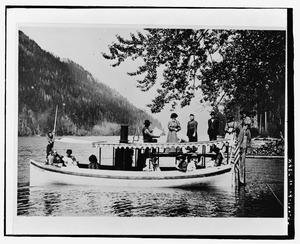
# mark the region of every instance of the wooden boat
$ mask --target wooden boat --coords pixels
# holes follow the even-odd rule
[[[115,143],[105,143],[101,142],[93,143],[93,146],[99,148],[99,156],[100,170],[84,168],[80,163],[77,167],[59,167],[52,165],[46,165],[45,162],[30,161],[30,185],[49,184],[63,184],[88,185],[122,187],[190,187],[213,186],[230,186],[233,169],[233,165],[231,160],[228,140],[222,139],[223,140],[186,143],[129,143],[125,142]],[[175,161],[179,155],[186,158],[188,160],[191,155],[196,153],[199,163],[194,171],[186,172],[179,171],[175,166]],[[209,153],[211,147],[217,148],[217,152],[221,153],[225,156],[218,166],[208,167],[208,160],[216,158],[217,153]],[[145,159],[155,158],[161,171],[144,171]],[[109,164],[103,156],[106,149],[113,154]]]

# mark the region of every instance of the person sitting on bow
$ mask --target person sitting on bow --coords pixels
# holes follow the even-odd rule
[[[157,138],[161,137],[159,136],[154,135],[152,130],[150,130],[150,126],[151,122],[149,120],[145,120],[144,125],[145,125],[142,130],[143,136],[143,141],[145,142],[156,143],[157,141],[158,140],[153,138]]]
[[[59,167],[64,166],[64,161],[62,160],[62,156],[58,154],[56,150],[54,149],[53,148],[48,156],[48,163],[46,164],[54,165]]]

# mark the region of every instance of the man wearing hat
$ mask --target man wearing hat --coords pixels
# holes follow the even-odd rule
[[[197,132],[198,125],[197,121],[194,120],[194,114],[190,114],[190,121],[188,121],[187,126],[187,135],[189,139],[189,142],[196,142],[198,141]]]
[[[209,140],[217,140],[217,136],[219,132],[219,122],[217,118],[215,118],[215,112],[213,111],[210,113],[211,117],[208,121],[208,130],[207,132],[209,136]]]
[[[157,141],[157,139],[152,139],[154,138],[158,138],[161,136],[156,136],[151,132],[153,132],[149,127],[151,123],[149,120],[145,120],[144,125],[145,125],[143,129],[142,128],[143,137],[143,141],[146,142],[156,143]]]

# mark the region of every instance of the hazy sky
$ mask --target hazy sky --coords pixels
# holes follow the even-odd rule
[[[134,33],[146,26],[149,27],[149,22],[155,26],[161,23],[166,27],[183,26],[191,28],[206,28],[209,26],[212,28],[231,28],[238,25],[248,29],[254,27],[260,29],[285,28],[286,20],[285,12],[276,10],[227,10],[217,9],[190,11],[186,10],[162,10],[152,11],[149,9],[143,11],[139,10],[128,10],[124,11],[116,9],[107,11],[103,10],[89,10],[76,11],[68,10],[69,14],[65,14],[67,10],[49,11],[43,12],[35,10],[25,12],[25,19],[31,20],[30,24],[18,24],[20,29],[38,44],[42,48],[61,58],[67,58],[72,60],[80,65],[89,72],[97,79],[115,89],[136,106],[150,112],[146,106],[154,97],[156,93],[156,87],[147,92],[141,92],[136,86],[136,77],[127,76],[127,72],[136,71],[138,64],[132,61],[127,61],[116,68],[109,66],[112,62],[103,58],[100,52],[108,52],[108,45],[116,40],[116,33],[126,38],[132,32]],[[183,109],[179,109],[174,110],[180,115],[178,119],[181,123],[183,128],[183,134],[186,130],[186,124],[189,118],[189,113],[194,113],[197,121],[199,122],[199,134],[206,135],[207,125],[210,108],[201,107],[198,101],[194,100],[190,106]],[[157,118],[166,126],[170,116],[169,106],[164,111],[158,114],[152,114]],[[110,18],[112,16],[119,16],[124,15],[121,19]],[[24,17],[16,12],[16,19]]]

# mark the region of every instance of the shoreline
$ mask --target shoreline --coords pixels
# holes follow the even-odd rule
[[[246,158],[250,158],[265,159],[283,159],[286,157],[282,155],[283,156],[279,155],[246,155]]]

